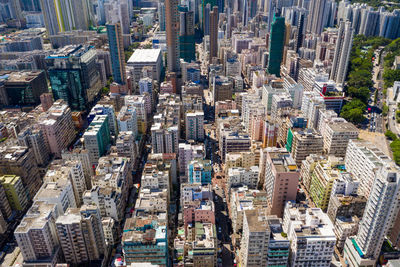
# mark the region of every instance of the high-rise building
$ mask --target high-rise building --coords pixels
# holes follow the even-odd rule
[[[46,64],[48,69],[50,81],[52,88],[54,99],[64,99],[72,110],[84,111],[88,109],[93,102],[100,91],[101,85],[100,75],[96,66],[96,51],[93,46],[75,45],[70,45],[60,49],[46,58]]]
[[[211,6],[208,2],[203,8],[203,22],[202,24],[204,36],[209,35],[210,35],[210,16]]]
[[[336,238],[333,230],[333,226],[328,216],[318,208],[309,208],[306,204],[302,203],[297,204],[293,202],[287,202],[285,208],[283,220],[283,230],[287,235],[291,245],[290,248],[290,266],[302,266],[306,265],[311,266],[327,267],[330,266],[334,252]],[[312,254],[308,252],[312,250]]]
[[[259,170],[258,166],[251,166],[247,169],[248,168],[237,167],[229,168],[226,175],[228,189],[234,186],[244,185],[251,189],[253,189],[257,188],[258,182],[258,178]]]
[[[221,76],[217,76],[213,78],[212,82],[212,86],[213,100],[214,104],[219,101],[232,100],[233,88],[232,80],[231,82],[228,78],[229,77]]]
[[[70,151],[64,151],[62,154],[62,159],[66,161],[79,162],[81,163],[82,168],[85,178],[86,188],[91,188],[91,178],[93,174],[93,168],[91,164],[90,163],[89,154],[87,150],[83,149],[80,147],[76,147],[76,148]]]
[[[211,184],[212,174],[212,165],[210,160],[207,160],[200,159],[196,160],[190,161],[187,167],[188,169],[188,182],[192,184],[195,183],[207,184]]]
[[[137,114],[136,108],[133,106],[123,106],[118,114],[117,121],[118,123],[118,127],[119,131],[131,131],[134,138],[135,139],[138,133],[138,129]]]
[[[186,140],[188,140],[203,141],[204,137],[204,112],[202,111],[192,111],[194,112],[189,112],[185,114],[185,126],[186,126],[185,130],[186,136]]]
[[[5,220],[7,220],[12,214],[12,210],[5,191],[3,186],[0,183],[0,213]]]
[[[314,169],[311,173],[311,180],[310,185],[306,189],[316,206],[316,207],[320,208],[325,211],[327,210],[331,194],[334,181],[341,175],[344,170],[344,163],[342,158],[337,158],[333,156],[329,156],[327,160],[319,160]]]
[[[58,243],[58,238],[56,232],[55,221],[57,218],[57,208],[55,204],[49,204],[44,201],[36,201],[28,211],[14,232],[15,237],[19,247],[25,263],[28,263],[32,265],[39,264],[54,265],[57,263],[61,253]]]
[[[70,207],[65,214],[57,218],[56,224],[57,232],[66,263],[71,264],[81,264],[89,261],[89,256],[87,251],[82,228],[81,221],[81,217],[79,213],[76,208],[72,209]]]
[[[89,156],[91,164],[97,164],[100,157],[104,155],[107,151],[111,141],[107,115],[97,115],[91,123],[87,129],[83,136],[85,145],[85,147],[89,152]]]
[[[201,14],[202,22],[202,28],[204,35],[209,35],[209,29],[207,32],[207,28],[206,24],[208,18],[209,19],[209,14],[209,13],[214,6],[218,6],[217,0],[201,0],[201,8],[202,16]],[[209,28],[209,25],[208,23],[208,26]],[[209,22],[209,20],[208,21],[209,24]]]
[[[132,131],[121,131],[118,136],[116,141],[117,155],[120,157],[124,157],[129,158],[131,159],[131,163],[132,169],[135,165],[136,161],[136,157],[138,157],[138,151],[136,142],[136,138],[133,133]]]
[[[243,233],[241,243],[240,241],[241,247],[240,251],[241,253],[241,265],[246,267],[255,266],[268,266],[267,261],[268,248],[268,244],[270,237],[270,231],[268,223],[265,214],[265,210],[259,209],[254,209],[250,210],[245,210],[243,218]]]
[[[299,50],[302,47],[304,38],[304,31],[306,20],[305,21],[306,16],[305,12],[299,12],[299,16],[298,21],[296,34],[295,39],[295,45],[294,50],[297,54]]]
[[[49,35],[54,35],[60,32],[75,30],[76,29],[87,30],[90,25],[90,10],[87,1],[81,0],[61,0],[56,2],[51,0],[41,0],[41,6],[47,31]]]
[[[372,188],[376,174],[376,172],[385,162],[390,163],[391,159],[373,144],[367,141],[363,140],[350,139],[347,147],[345,161],[346,170],[354,175],[360,182],[358,193],[364,196],[368,199],[372,191]]]
[[[329,0],[311,0],[310,2],[308,19],[307,24],[307,32],[319,35],[321,34],[326,24],[328,18],[329,12],[329,6],[331,1]]]
[[[117,119],[115,115],[115,113],[114,106],[110,104],[96,104],[92,109],[87,118],[88,123],[90,124],[97,115],[107,115],[108,117],[108,122],[110,133],[111,135],[116,136],[118,135],[118,130]]]
[[[323,150],[323,137],[315,131],[308,129],[304,130],[306,131],[301,131],[292,133],[292,130],[289,130],[288,137],[288,144],[291,139],[292,144],[291,147],[291,154],[297,165],[301,166],[303,160],[305,160],[308,155],[321,153]]]
[[[196,60],[195,51],[194,28],[194,12],[188,10],[188,7],[179,7],[180,19],[179,37],[180,53],[180,58],[184,59],[184,61],[189,62]]]
[[[40,0],[21,0],[20,3],[21,3],[21,7],[22,11],[30,11],[37,12],[43,10],[41,9]]]
[[[325,153],[339,157],[345,157],[347,146],[350,139],[358,139],[359,130],[351,123],[347,122],[332,122],[327,124],[323,135],[324,139],[324,149]]]
[[[163,2],[159,2],[158,5],[158,15],[160,31],[165,31],[166,29],[166,23],[165,10],[165,3]]]
[[[283,214],[284,206],[287,201],[292,201],[296,199],[297,189],[300,174],[295,162],[289,153],[283,148],[280,149],[276,148],[267,148],[267,157],[265,167],[265,188],[267,195],[268,206],[271,208],[271,214],[281,217]]]
[[[57,100],[47,112],[43,114],[39,122],[40,127],[45,137],[51,153],[57,157],[61,157],[61,152],[65,149],[71,144],[75,137],[75,128],[72,119],[71,110],[66,103],[62,100]]]
[[[285,17],[277,17],[275,14],[271,27],[271,31],[269,37],[269,46],[268,67],[268,71],[270,74],[274,74],[278,77],[280,77],[280,66],[282,61],[283,55],[284,46],[285,30]]]
[[[336,42],[335,54],[333,60],[332,67],[330,75],[330,79],[334,80],[338,84],[342,85],[344,82],[346,77],[347,71],[350,55],[353,39],[353,35],[354,31],[352,27],[352,23],[349,21],[343,22],[345,21],[340,21],[339,27],[338,38]]]
[[[179,127],[175,125],[169,125],[171,126],[165,125],[165,126],[160,123],[156,123],[152,125],[151,130],[152,145],[153,153],[176,153],[178,152],[179,130],[178,132]]]
[[[50,150],[45,136],[42,130],[38,127],[36,128],[32,127],[28,127],[22,131],[18,134],[18,141],[19,145],[29,147],[32,151],[35,157],[36,162],[40,166],[46,166],[49,161],[50,157]]]
[[[23,186],[21,178],[17,176],[13,175],[3,175],[5,176],[0,176],[0,182],[5,191],[7,198],[8,202],[13,210],[24,211],[28,206],[27,207],[28,203],[27,193],[25,187]]]
[[[0,96],[0,104],[8,106],[31,106],[36,105],[40,103],[40,95],[44,93],[48,92],[48,88],[47,84],[46,75],[44,71],[0,71],[0,83],[4,86],[2,90],[2,94]]]
[[[167,68],[169,72],[178,72],[180,68],[179,61],[179,43],[178,39],[179,27],[178,0],[166,0],[165,3],[166,25],[167,41],[168,52],[167,53]]]
[[[210,13],[210,48],[209,59],[210,63],[212,59],[213,58],[218,56],[218,19],[219,17],[218,8],[217,6],[213,6],[212,10]]]
[[[205,157],[204,145],[201,144],[197,145],[190,144],[184,143],[180,143],[179,146],[178,159],[179,167],[179,171],[181,179],[181,183],[185,182],[187,181],[182,181],[184,177],[187,179],[188,171],[187,166],[190,161],[198,159],[204,159]]]
[[[105,243],[105,239],[102,224],[102,218],[99,210],[96,206],[92,205],[82,205],[80,209],[80,213],[82,218],[82,226],[87,249],[90,260],[96,260],[101,258],[106,251]]]
[[[381,248],[386,236],[392,228],[399,209],[398,202],[398,197],[400,186],[399,168],[384,164],[377,172],[373,184],[357,234],[354,238],[347,238],[344,250],[344,257],[350,266],[363,266],[374,265],[380,254]]]
[[[28,195],[28,199],[31,200],[39,189],[42,183],[41,177],[36,163],[35,158],[31,150],[26,147],[18,146],[4,146],[0,148],[0,174],[5,175],[16,175],[20,177]]]
[[[70,264],[81,264],[95,260],[99,260],[104,253],[104,236],[101,221],[97,207],[84,205],[81,209],[73,208],[69,208],[65,214],[59,217],[56,221],[56,226],[61,248],[62,248],[66,262]]]
[[[287,238],[282,235],[283,232],[282,227],[282,220],[275,216],[267,215],[266,209],[256,208],[255,209],[245,210],[243,217],[243,233],[241,241],[241,265],[245,267],[262,266],[286,266],[288,265],[290,242]]]
[[[114,82],[122,85],[126,83],[125,59],[123,39],[122,38],[122,31],[120,22],[113,24],[106,24],[108,40],[109,44],[111,61],[112,70]]]

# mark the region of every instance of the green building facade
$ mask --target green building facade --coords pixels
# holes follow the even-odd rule
[[[278,77],[280,77],[280,66],[282,61],[283,55],[284,46],[285,32],[285,17],[278,17],[274,15],[273,21],[271,26],[271,30],[269,38],[269,50],[268,67],[268,71],[270,74],[274,74]]]
[[[28,204],[28,200],[27,193],[22,183],[22,181],[20,177],[15,175],[3,175],[5,176],[0,176],[0,182],[2,185],[5,191],[7,199],[12,209],[19,211],[22,211],[26,209]]]

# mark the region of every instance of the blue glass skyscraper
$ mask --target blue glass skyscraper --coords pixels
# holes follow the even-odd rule
[[[108,39],[109,43],[111,63],[114,82],[121,84],[126,84],[125,61],[125,57],[124,53],[121,26],[118,22],[114,24],[107,24],[106,26]]]

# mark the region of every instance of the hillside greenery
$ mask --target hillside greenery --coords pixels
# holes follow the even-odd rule
[[[343,107],[340,115],[347,120],[354,123],[360,123],[365,120],[364,113],[371,93],[371,89],[373,86],[372,75],[374,51],[380,46],[389,44],[390,40],[380,37],[366,37],[362,35],[358,35],[354,37],[350,58],[347,80],[347,84],[345,89],[348,97],[352,98]]]

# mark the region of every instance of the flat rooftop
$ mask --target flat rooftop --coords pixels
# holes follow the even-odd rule
[[[21,83],[30,82],[35,79],[43,72],[42,70],[38,71],[28,71],[24,70],[26,71],[0,71],[0,81],[3,80],[7,83]]]
[[[348,122],[332,122],[334,123],[330,123],[329,126],[333,131],[338,132],[358,132],[359,130],[352,123]]]
[[[129,59],[127,64],[132,63],[141,63],[156,62],[160,56],[161,54],[161,49],[136,49],[135,51]]]

